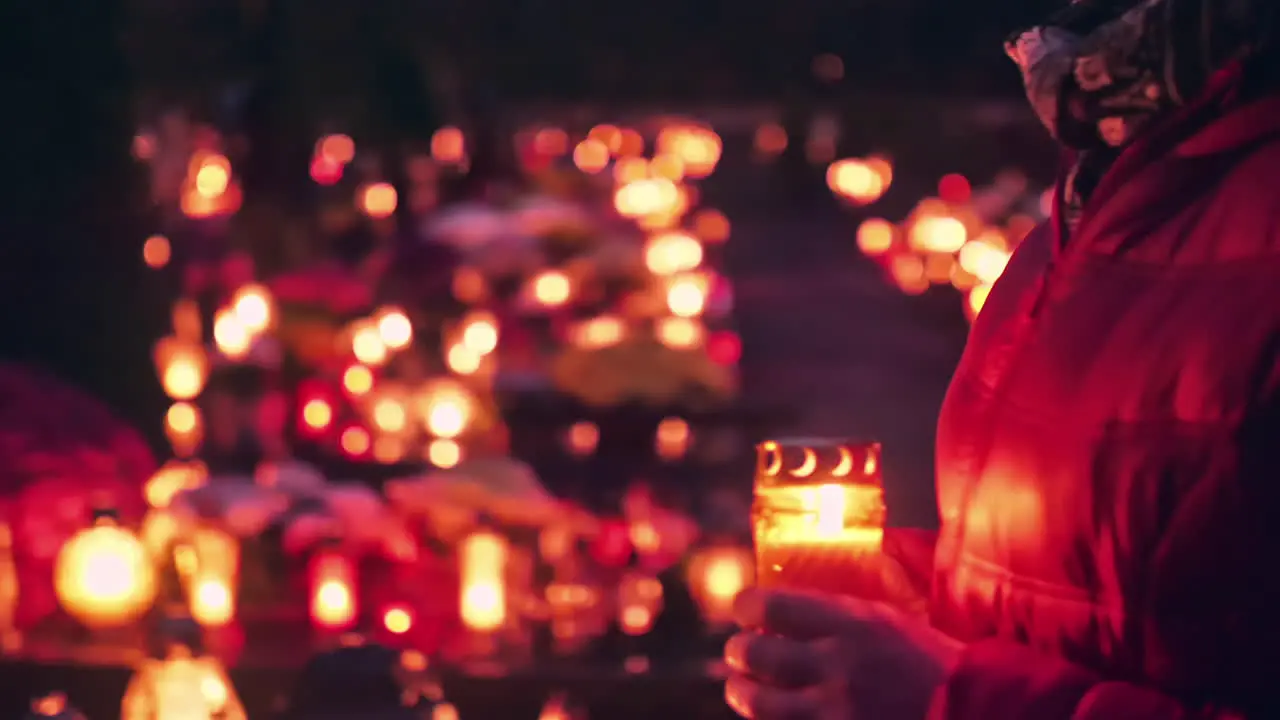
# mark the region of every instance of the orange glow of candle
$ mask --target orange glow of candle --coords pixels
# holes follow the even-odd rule
[[[480,530],[467,537],[459,546],[459,564],[461,571],[460,613],[464,626],[478,632],[493,632],[502,627],[507,619],[505,573],[509,552],[506,540],[499,535],[487,530]]]
[[[356,571],[350,559],[331,551],[321,551],[312,559],[310,577],[311,586],[310,597],[310,617],[316,625],[332,630],[344,629],[354,624],[357,614],[356,581]]]
[[[407,607],[396,605],[386,609],[383,614],[383,626],[389,632],[396,635],[402,635],[410,631],[413,625],[413,616],[411,612]]]
[[[878,444],[860,445],[829,440],[765,442],[759,446],[753,513],[758,578],[762,587],[783,587],[862,596],[878,588],[879,559],[885,518],[883,487],[879,467],[880,448]]]

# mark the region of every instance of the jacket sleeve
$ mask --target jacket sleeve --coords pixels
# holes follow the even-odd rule
[[[928,720],[1127,720],[1245,720],[1244,716],[1231,713],[1187,708],[1165,695],[1138,685],[1103,681],[1087,669],[1058,658],[1042,655],[1024,645],[998,640],[974,642],[964,650],[958,665],[933,700]]]

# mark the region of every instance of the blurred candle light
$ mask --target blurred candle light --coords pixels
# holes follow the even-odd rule
[[[961,247],[957,256],[959,266],[985,284],[992,284],[1001,276],[1009,261],[1011,255],[1004,247],[1004,239],[995,233],[984,233]]]
[[[893,257],[889,264],[889,272],[891,277],[903,293],[914,295],[925,292],[929,286],[929,282],[925,270],[923,259],[916,255],[904,254]]]
[[[572,293],[572,283],[563,272],[552,270],[541,272],[533,281],[532,287],[534,297],[539,304],[549,308],[560,307],[568,302]]]
[[[404,312],[397,308],[384,308],[377,313],[376,324],[381,341],[388,349],[397,350],[405,348],[413,341],[413,330],[412,323]]]
[[[325,398],[313,397],[306,399],[302,407],[301,414],[304,427],[310,431],[316,432],[328,429],[332,423],[334,414],[332,406]]]
[[[372,389],[374,381],[373,373],[366,365],[355,364],[348,367],[344,372],[342,378],[343,387],[350,395],[358,397],[366,394]]]
[[[492,633],[505,625],[507,615],[505,577],[509,551],[506,541],[503,537],[488,529],[480,529],[467,536],[458,546],[461,581],[459,607],[463,624],[473,632]]]
[[[696,238],[684,232],[671,231],[654,234],[647,239],[644,252],[646,265],[655,275],[665,276],[696,269],[703,261],[703,248]]]
[[[310,616],[315,624],[326,630],[343,630],[353,625],[357,617],[356,570],[351,560],[333,549],[327,548],[318,551],[312,559],[310,567]]]
[[[189,457],[195,453],[203,439],[203,420],[199,410],[191,403],[183,401],[173,404],[166,413],[165,420],[165,433],[177,457]]]
[[[706,301],[706,283],[696,276],[682,276],[674,279],[668,286],[666,294],[667,305],[672,315],[684,318],[692,318],[701,315],[705,307]]]
[[[607,145],[595,139],[588,138],[577,144],[574,150],[573,160],[576,167],[584,173],[593,174],[599,173],[607,167],[611,157],[610,151]]]
[[[569,146],[569,136],[563,129],[552,127],[545,127],[539,129],[534,135],[532,143],[534,151],[542,155],[555,157],[567,154]]]
[[[342,179],[344,172],[344,165],[324,155],[316,155],[311,162],[309,173],[313,181],[320,185],[325,186],[335,185]]]
[[[908,235],[908,241],[912,248],[920,252],[933,253],[954,253],[960,251],[968,239],[968,234],[964,224],[958,219],[948,216],[937,217],[927,216],[919,219],[913,224]]]
[[[428,443],[426,454],[426,458],[433,466],[443,469],[455,468],[462,460],[462,448],[456,441],[447,439],[435,439]]]
[[[621,150],[623,142],[623,133],[621,129],[616,126],[609,124],[601,124],[592,128],[588,133],[588,138],[597,142],[604,146],[609,153],[616,153]]]
[[[656,214],[668,210],[679,202],[680,194],[676,184],[664,178],[647,178],[633,181],[619,187],[615,192],[614,202],[616,211],[624,217],[633,218]]]
[[[484,299],[488,290],[486,281],[483,275],[474,268],[466,267],[459,267],[454,273],[451,289],[455,298],[464,303],[477,303]]]
[[[388,183],[379,182],[367,185],[359,191],[359,206],[362,211],[371,218],[380,219],[389,217],[395,212],[398,200],[395,188]]]
[[[144,486],[144,498],[152,509],[164,509],[169,507],[172,500],[178,493],[202,486],[207,478],[207,468],[200,462],[189,462],[171,461],[166,463],[153,473]]]
[[[571,454],[581,457],[594,453],[599,441],[599,427],[593,423],[588,421],[581,421],[572,425],[566,432],[566,444]]]
[[[871,218],[862,222],[858,229],[856,239],[859,249],[868,256],[877,256],[885,254],[893,247],[895,235],[895,226],[888,221],[880,218]]]
[[[390,436],[383,436],[378,438],[373,442],[372,453],[374,460],[380,463],[389,464],[400,462],[405,457],[406,443],[400,437]]]
[[[407,420],[407,414],[403,403],[392,397],[384,397],[375,402],[373,408],[373,417],[375,425],[384,432],[397,433],[405,429]]]
[[[685,175],[685,163],[678,155],[657,155],[649,164],[649,173],[654,177],[667,179],[675,183],[681,182]]]
[[[762,159],[770,159],[782,154],[788,145],[788,138],[785,129],[777,123],[766,123],[759,126],[755,131],[753,144],[756,155]]]
[[[435,438],[454,439],[465,431],[470,420],[472,411],[470,398],[462,392],[453,390],[437,390],[427,394],[424,404],[424,415],[427,429]]]
[[[202,327],[198,303],[188,297],[175,301],[171,314],[175,337],[180,341],[186,343],[201,343]]]
[[[570,335],[571,342],[578,347],[586,349],[600,349],[613,346],[622,342],[627,337],[627,327],[625,322],[619,317],[615,315],[604,315],[578,323],[572,328]]]
[[[205,198],[217,198],[227,191],[229,185],[231,166],[229,161],[221,155],[212,154],[198,156],[194,163],[196,167],[194,175],[194,188],[199,195]]]
[[[222,663],[211,655],[196,656],[186,645],[174,644],[167,648],[163,658],[143,660],[130,680],[122,701],[120,715],[121,720],[246,720],[246,714]]]
[[[173,400],[191,400],[198,396],[204,387],[208,373],[207,360],[203,348],[196,345],[179,344],[175,346],[168,358],[163,360],[161,371],[161,383],[167,395]]]
[[[372,439],[368,431],[358,426],[351,426],[344,430],[339,438],[340,447],[347,456],[354,458],[362,457],[371,450]]]
[[[617,160],[614,165],[613,174],[615,183],[622,185],[648,177],[648,164],[642,157],[624,157]]]
[[[148,237],[143,246],[143,258],[146,265],[153,269],[159,269],[164,267],[169,263],[172,253],[170,243],[167,237],[158,234]]]
[[[675,460],[684,456],[688,448],[691,432],[687,422],[679,418],[665,418],[659,423],[655,436],[655,453],[664,460]]]
[[[354,158],[356,149],[354,141],[348,136],[344,134],[332,134],[324,137],[317,144],[317,155],[340,165],[349,164]]]
[[[754,581],[754,556],[749,548],[726,546],[712,546],[695,552],[689,561],[687,582],[693,593],[705,620],[714,627],[730,625],[733,619],[732,607],[735,597],[744,589],[752,585]]]
[[[455,127],[447,126],[436,131],[431,140],[431,155],[438,162],[449,165],[455,165],[463,163],[466,158],[465,138],[461,130]]]
[[[643,137],[634,128],[622,128],[618,148],[615,154],[620,157],[632,157],[642,155],[645,149],[645,142]]]
[[[462,342],[467,348],[480,355],[486,355],[492,352],[497,348],[499,336],[496,319],[489,313],[473,313],[464,319],[462,329]]]
[[[868,204],[880,199],[886,189],[886,184],[881,176],[868,162],[857,159],[843,159],[832,163],[827,170],[827,182],[830,189],[839,196],[859,204]]]
[[[158,579],[148,550],[135,534],[120,527],[113,516],[104,515],[96,520],[94,526],[80,531],[64,543],[57,556],[54,568],[54,589],[59,604],[69,615],[90,628],[122,627],[136,621],[150,608],[158,592]]]
[[[252,346],[253,337],[236,313],[231,308],[225,308],[215,313],[213,328],[213,335],[215,344],[221,354],[226,357],[233,360],[240,360],[247,356]]]
[[[446,363],[450,370],[459,375],[472,375],[480,369],[483,361],[483,356],[463,343],[456,343],[450,346],[446,354]]]
[[[704,209],[697,212],[692,219],[693,232],[704,241],[708,243],[716,244],[725,242],[729,237],[731,229],[730,223],[723,213],[712,209]]]
[[[661,612],[663,601],[662,585],[659,580],[645,573],[633,570],[624,575],[618,586],[618,622],[623,633],[630,636],[639,636],[648,633],[653,627],[657,614]]]
[[[662,344],[673,349],[689,349],[698,347],[704,343],[706,336],[706,329],[701,323],[694,319],[682,317],[665,317],[657,320],[655,324],[655,334]]]
[[[969,292],[966,299],[966,306],[967,312],[971,319],[976,317],[981,311],[991,289],[990,285],[983,284],[974,287]]]
[[[352,326],[351,333],[351,341],[352,353],[359,362],[367,366],[380,366],[388,360],[388,349],[383,340],[377,324],[370,321],[359,321]]]
[[[387,608],[383,613],[382,620],[384,628],[393,635],[402,635],[409,632],[412,628],[413,624],[413,616],[410,609],[405,606],[398,605]]]
[[[232,299],[231,306],[240,324],[249,334],[254,335],[264,332],[271,326],[273,320],[272,301],[269,291],[263,285],[251,284],[239,288]]]
[[[12,527],[7,523],[0,523],[0,653],[7,654],[17,649],[21,641],[21,636],[17,628],[17,614],[20,597],[19,577],[14,555]]]
[[[198,568],[191,581],[190,592],[190,608],[192,618],[201,625],[207,627],[221,627],[231,622],[235,614],[235,591],[231,581],[215,572]]]
[[[189,588],[191,617],[203,626],[218,627],[231,622],[235,615],[235,604],[240,562],[240,547],[238,538],[220,529],[211,527],[199,527],[190,539],[196,558],[196,569]]]

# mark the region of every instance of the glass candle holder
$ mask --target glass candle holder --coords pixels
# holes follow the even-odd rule
[[[880,559],[886,511],[880,468],[880,445],[816,439],[806,440],[767,441],[759,445],[752,518],[756,553],[758,584],[762,587],[796,589],[872,598],[879,594]]]

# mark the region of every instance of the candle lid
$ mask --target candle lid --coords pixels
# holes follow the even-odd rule
[[[881,447],[879,443],[823,438],[791,438],[765,441],[757,446],[756,488],[783,485],[843,483],[881,485],[880,464]]]

